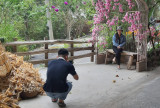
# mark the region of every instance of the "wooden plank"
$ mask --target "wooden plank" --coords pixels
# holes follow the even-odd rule
[[[74,51],[70,51],[70,55],[71,57],[74,56]],[[74,44],[72,42],[70,45],[71,50],[72,49],[74,48]],[[70,61],[73,65],[73,60],[71,60]],[[73,37],[71,37],[71,40],[73,40]]]
[[[89,57],[96,54],[95,52],[93,53],[84,54],[82,55],[69,57],[69,60],[79,59],[80,58]],[[27,61],[33,64],[36,64],[45,63],[51,60],[55,60],[57,58],[53,58],[53,59],[39,60],[29,61]]]
[[[37,60],[27,61],[33,64],[37,64],[46,63],[51,60],[55,60],[57,58],[53,58],[53,59],[39,60]]]
[[[12,47],[14,53],[17,52],[17,46],[15,45],[13,46]],[[17,38],[12,39],[15,41],[17,41]]]
[[[134,52],[124,51],[120,54],[123,55],[136,55],[138,54]],[[115,54],[113,50],[114,49],[107,49],[107,51],[113,54]]]
[[[92,55],[91,58],[91,62],[94,62],[94,55]],[[92,46],[93,50],[90,51],[93,53],[94,53],[94,46],[92,43]]]
[[[70,43],[76,44],[87,43],[91,43],[93,42],[83,41],[69,40],[38,40],[36,41],[18,41],[6,43],[5,42],[4,46],[12,46],[23,45],[27,45],[40,44],[52,44],[63,43],[61,44],[65,43],[72,44]]]
[[[45,59],[48,59],[48,52],[45,52]],[[48,50],[48,43],[46,43],[44,49],[47,50]],[[48,67],[48,62],[47,63],[46,61],[45,66]],[[47,36],[46,38],[45,36],[45,40],[48,40]]]
[[[106,50],[106,53],[105,64],[108,64],[108,56],[109,54]]]
[[[160,20],[155,20],[156,23],[160,23]]]
[[[147,66],[146,68],[147,63],[146,65],[146,60],[142,61],[140,61],[136,62],[136,71],[138,72],[147,71]]]
[[[13,53],[16,54],[19,56],[31,55],[38,54],[45,53],[49,52],[49,49],[44,50],[46,49],[43,50],[35,51],[22,52]],[[58,51],[57,49],[56,51]],[[55,50],[55,49],[54,48],[54,50]]]
[[[89,57],[96,54],[95,51],[94,53],[90,53],[77,56],[69,57],[69,60],[77,59],[87,57]]]
[[[112,54],[112,53],[106,51],[106,52],[105,64],[107,64],[111,63],[113,59]]]
[[[133,63],[133,58],[135,57],[131,56],[130,55],[127,65],[127,69],[130,70]]]
[[[57,53],[59,49],[44,49],[42,50],[35,51],[21,52],[14,53],[20,56],[31,55],[45,53]],[[66,48],[69,52],[74,51],[88,50],[95,50],[95,48],[89,47],[79,47],[81,48],[76,48],[70,49],[72,48]]]

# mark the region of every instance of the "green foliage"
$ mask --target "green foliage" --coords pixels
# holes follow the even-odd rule
[[[113,36],[111,34],[110,36],[106,36],[106,42],[107,40],[106,48],[108,49],[112,49],[113,46],[112,39]]]
[[[93,20],[89,20],[87,23],[87,25],[92,25],[94,21]]]
[[[53,4],[56,8],[57,9],[58,7],[59,11],[57,12],[56,13],[54,9],[51,9],[52,17],[54,32],[54,37],[57,38],[63,39],[65,38],[69,38],[69,32],[71,33],[71,37],[72,36],[75,38],[85,35],[82,30],[83,30],[83,27],[86,26],[87,21],[93,19],[93,15],[95,14],[95,10],[91,3],[91,0],[71,0],[73,1],[66,0],[67,3],[68,1],[68,5],[66,5],[64,4],[64,0],[59,0],[55,1],[52,0],[51,3],[51,7]]]
[[[26,40],[35,39],[35,40],[40,39],[42,40],[48,33],[46,29],[46,18],[45,13],[46,9],[44,5],[39,5],[34,1],[36,0],[1,0],[0,5],[0,15],[1,13],[0,21],[1,25],[0,26],[0,36],[3,36],[6,40],[7,41],[12,41],[13,37],[18,37],[18,39],[22,39]]]
[[[153,14],[157,14],[159,11],[159,6],[158,6],[160,2],[160,0],[153,0],[155,1],[151,0],[145,0],[146,4],[148,5],[149,11],[148,17],[150,20],[152,16],[153,18],[155,15]]]
[[[18,46],[17,51],[18,52],[24,52],[28,51],[28,49],[27,45],[20,45],[22,46]]]
[[[2,38],[3,37],[4,38],[6,42],[10,42],[13,41],[13,38],[20,38],[19,35],[18,31],[16,30],[15,29],[13,24],[7,24],[3,23],[1,24],[0,25],[0,37]]]
[[[155,47],[156,49],[160,48],[160,44],[158,43],[156,43]]]
[[[19,41],[20,40],[42,40],[45,38],[44,37],[48,36],[48,29],[46,25],[47,24],[46,11],[47,6],[44,4],[44,0],[0,0],[0,15],[1,13],[0,22],[0,37],[4,37],[7,43],[8,42],[13,41],[13,38],[17,37]],[[66,0],[68,2],[68,5],[65,5],[64,2],[65,0],[50,0],[50,7],[47,7],[50,9],[53,27],[53,31],[55,39],[64,39],[68,36],[68,31],[67,27],[71,24],[72,20],[73,22],[72,24],[71,35],[76,37],[80,36],[85,35],[83,32],[83,27],[87,25],[88,24],[86,24],[89,20],[91,25],[91,20],[92,20],[95,13],[94,5],[93,7],[91,1],[92,0],[74,0],[70,1]],[[54,9],[50,8],[53,4],[54,5],[59,9],[59,12],[55,12]],[[86,4],[82,3],[86,1]],[[67,22],[68,20],[69,22],[68,24]],[[29,49],[33,49],[31,48],[29,47]]]
[[[64,48],[69,48],[71,46],[68,44],[64,44]]]

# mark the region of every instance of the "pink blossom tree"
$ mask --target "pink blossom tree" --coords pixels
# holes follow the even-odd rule
[[[142,24],[140,23],[139,22],[141,18],[141,12],[139,11],[135,11],[136,7],[135,7],[136,2],[132,0],[126,0],[122,2],[123,1],[117,0],[94,0],[93,3],[95,6],[96,11],[96,15],[94,17],[94,28],[92,32],[92,38],[95,43],[96,40],[94,39],[98,39],[95,37],[99,36],[99,34],[102,30],[102,28],[100,26],[105,23],[107,27],[109,27],[111,31],[116,25],[117,27],[120,21],[122,25],[123,24],[128,23],[129,27],[128,26],[128,30],[132,32],[142,29]],[[141,41],[143,39],[145,34],[141,33],[143,34],[140,34],[136,37],[140,36],[139,37]],[[104,40],[103,40],[102,43],[108,43],[103,41],[106,41]],[[103,45],[103,47],[107,46],[103,44],[99,44],[102,45]],[[122,4],[127,4],[127,6],[125,5]],[[118,14],[118,15],[116,14],[117,12]]]

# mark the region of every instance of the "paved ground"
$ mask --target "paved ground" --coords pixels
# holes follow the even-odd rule
[[[73,82],[73,88],[71,92],[68,96],[66,100],[67,108],[160,108],[160,92],[159,94],[160,88],[160,83],[159,85],[160,79],[160,68],[158,68],[154,71],[150,72],[143,72],[139,73],[134,70],[130,71],[131,70],[126,70],[126,66],[122,64],[122,68],[121,70],[117,70],[115,65],[95,65],[95,63],[91,63],[79,64],[76,63],[75,66],[76,70],[80,77],[79,81],[75,81],[70,75],[67,79]],[[45,96],[38,96],[37,98],[26,100],[21,101],[19,105],[23,108],[58,108],[58,105],[56,103],[52,103],[49,97]],[[44,80],[46,79],[46,68],[41,68],[40,71],[41,75]],[[117,83],[113,83],[113,80],[117,81],[115,82]],[[116,75],[120,75],[117,78]]]

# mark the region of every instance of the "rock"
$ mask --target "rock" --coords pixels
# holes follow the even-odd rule
[[[116,75],[116,77],[119,77],[119,75]]]
[[[116,83],[116,80],[113,80],[113,83]]]

